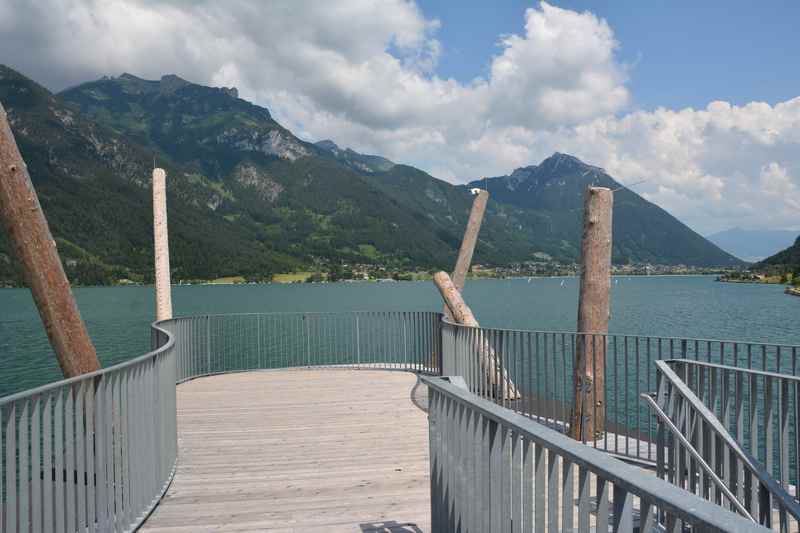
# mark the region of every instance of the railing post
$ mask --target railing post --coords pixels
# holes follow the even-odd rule
[[[360,338],[359,323],[359,317],[357,313],[355,316],[355,327],[357,355],[357,366],[360,366],[361,362]]]
[[[407,337],[407,333],[406,314],[402,312],[403,330],[403,336],[404,358],[404,367],[408,367],[408,356]]]
[[[261,349],[261,320],[260,315],[255,315],[256,321],[257,345],[257,368],[262,369],[264,365],[262,364]]]
[[[307,315],[303,315],[303,319],[306,323],[307,351],[307,366],[311,366],[310,343],[310,327],[309,320]]]
[[[207,373],[211,374],[211,319],[210,315],[206,315],[206,349],[207,369]]]

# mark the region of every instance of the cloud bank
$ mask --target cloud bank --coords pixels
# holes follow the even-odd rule
[[[297,0],[291,2],[143,0],[0,0],[0,60],[56,90],[90,79],[127,72],[153,79],[170,72],[200,83],[239,87],[241,96],[268,107],[279,121],[307,140],[333,138],[338,144],[415,165],[451,182],[507,173],[516,167],[535,163],[555,151],[571,153],[629,183],[647,179],[635,189],[704,234],[731,226],[800,228],[800,97],[771,106],[757,101],[739,107],[715,100],[704,109],[637,111],[625,82],[633,73],[615,55],[619,45],[609,24],[592,13],[565,10],[544,2],[526,11],[523,33],[498,36],[498,47],[484,74],[466,83],[437,76],[437,61],[443,46],[436,37],[440,22],[427,17],[414,3],[403,0],[325,2]]]

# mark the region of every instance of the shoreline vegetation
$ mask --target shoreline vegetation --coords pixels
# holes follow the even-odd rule
[[[181,279],[172,281],[172,286],[215,285],[244,285],[345,282],[352,283],[371,283],[413,281],[431,281],[434,270],[393,271],[381,268],[350,271],[326,271],[322,269],[273,274],[270,279],[263,278],[252,279],[239,275],[227,276],[208,280],[204,279]],[[502,267],[487,267],[478,265],[468,273],[467,279],[472,280],[495,279],[521,279],[578,278],[580,266],[576,265],[561,265],[548,271],[533,271],[525,269]],[[728,274],[722,269],[707,268],[651,266],[639,268],[628,265],[620,266],[614,265],[611,276],[617,278],[630,277],[682,277],[718,275],[717,281]],[[152,280],[133,280],[125,278],[104,283],[86,284],[73,282],[72,287],[145,286],[153,286]],[[24,285],[10,284],[0,284],[0,288],[24,288]]]
[[[756,284],[781,285],[786,285],[784,292],[789,295],[800,296],[800,274],[785,271],[781,273],[771,272],[736,271],[723,274],[717,277],[716,281],[727,283]]]

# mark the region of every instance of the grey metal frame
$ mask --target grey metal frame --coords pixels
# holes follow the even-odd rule
[[[430,375],[460,374],[472,392],[562,432],[568,427],[572,393],[572,356],[577,343],[595,343],[595,347],[605,346],[606,384],[604,407],[610,433],[602,440],[589,442],[591,446],[628,457],[656,462],[656,424],[644,405],[634,409],[640,393],[654,389],[656,360],[665,358],[760,367],[759,372],[797,375],[797,347],[679,339],[473,328],[442,322],[440,312],[355,312],[351,313],[288,313],[191,316],[153,324],[153,352],[95,373],[41,387],[0,399],[0,520],[0,533],[23,531],[129,531],[141,524],[168,487],[176,465],[175,385],[200,376],[232,372],[304,367],[401,370]],[[497,373],[507,372],[524,394],[520,400],[493,394],[483,378],[475,346],[489,345],[498,358]],[[796,472],[797,452],[778,462],[780,472]],[[797,400],[789,408],[797,420]],[[789,430],[791,443],[797,440],[796,430]],[[774,382],[779,389],[797,385]],[[782,432],[787,418],[777,418]],[[785,457],[786,445],[780,444],[780,456]],[[773,413],[785,413],[783,406]]]
[[[573,362],[576,345],[594,346],[594,353],[602,354],[605,361],[605,391],[601,398],[595,389],[587,393],[597,415],[598,404],[606,421],[606,433],[595,439],[587,439],[587,444],[625,458],[641,461],[654,465],[656,460],[656,424],[651,412],[640,398],[642,394],[656,390],[656,360],[684,360],[726,365],[744,369],[753,369],[789,376],[800,376],[800,346],[733,341],[568,332],[529,331],[465,326],[444,321],[442,325],[442,369],[444,375],[461,375],[475,394],[526,415],[554,429],[567,433],[573,406]],[[498,356],[499,373],[507,373],[521,394],[521,399],[513,400],[504,395],[496,395],[486,382],[480,362],[479,347],[487,343]],[[793,454],[789,473],[800,475],[800,463]],[[794,406],[790,414],[792,428],[797,427],[800,411]]]
[[[720,507],[597,450],[593,449],[525,416],[499,406],[441,378],[421,377],[429,389],[429,402],[432,532],[476,531],[508,532],[607,531],[624,532],[664,530],[680,533],[686,525],[693,531],[736,532],[768,530]]]
[[[50,531],[131,531],[149,515],[169,486],[175,471],[177,453],[174,356],[177,346],[168,332],[175,320],[152,326],[154,350],[135,359],[98,371],[0,399],[0,427],[2,431],[0,492],[3,502],[0,512],[0,531],[6,533]]]
[[[800,526],[800,505],[789,492],[788,473],[778,481],[772,476],[772,431],[764,431],[770,424],[762,419],[749,397],[737,396],[735,391],[752,390],[757,378],[787,383],[798,378],[695,361],[680,360],[675,361],[657,361],[657,392],[649,398],[659,417],[657,473],[659,477],[727,508],[735,508],[767,527],[776,527],[781,531],[797,530]],[[767,468],[742,444],[748,442],[757,449],[759,433],[765,444],[762,449],[769,450]],[[788,431],[785,426],[779,437],[780,448],[787,451],[778,470],[788,469]],[[764,403],[768,410],[773,399],[768,394],[762,397],[755,393],[756,403]],[[738,424],[742,436],[746,424],[751,434],[749,439],[733,437]],[[756,412],[752,427],[742,413],[751,411]],[[742,414],[734,424],[731,417],[735,409]],[[735,376],[739,376],[738,387],[729,387]],[[723,416],[717,416],[714,411],[722,412]],[[702,398],[694,392],[697,388]]]
[[[151,325],[153,351],[135,359],[89,374],[0,398],[0,533],[37,532],[132,531],[139,527],[164,495],[172,479],[177,462],[176,384],[210,374],[297,367],[364,368],[439,373],[440,358],[439,312],[360,312],[352,313],[310,313],[211,315],[170,319]]]

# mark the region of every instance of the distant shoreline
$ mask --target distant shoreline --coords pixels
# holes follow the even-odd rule
[[[349,280],[304,282],[298,281],[291,282],[281,281],[259,282],[221,282],[207,281],[192,283],[172,283],[171,287],[208,286],[218,286],[222,287],[231,286],[256,285],[286,285],[301,284],[305,285],[337,283],[383,283],[390,282],[394,283],[411,282],[427,282],[431,279],[404,280],[384,279],[373,279],[367,280],[355,279]],[[535,276],[514,276],[500,277],[468,276],[467,281],[534,279],[579,279],[578,275],[560,275],[546,276],[539,275]],[[693,273],[689,274],[612,274],[610,278],[682,278],[705,277],[713,276],[715,274],[704,274]],[[154,287],[153,283],[122,283],[124,284],[100,285],[72,285],[72,289],[85,288],[115,288],[138,287]],[[28,289],[24,286],[0,286],[0,290],[5,289]],[[728,281],[732,283],[758,283],[760,282]]]

